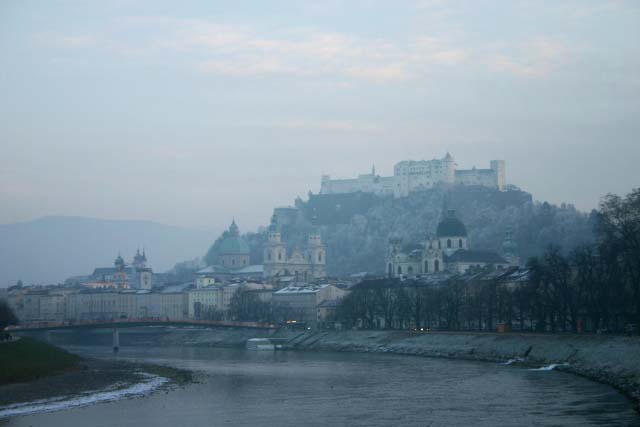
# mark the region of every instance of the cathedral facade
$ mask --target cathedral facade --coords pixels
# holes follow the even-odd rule
[[[286,276],[292,276],[296,282],[305,282],[326,277],[326,248],[322,241],[319,229],[315,225],[310,233],[307,237],[306,245],[302,248],[294,248],[290,254],[285,243],[282,238],[275,214],[271,219],[271,224],[268,231],[267,241],[264,245],[263,252],[264,278],[274,278]]]
[[[394,238],[390,239],[385,270],[388,276],[395,277],[412,276],[447,272],[454,273],[462,273],[473,267],[483,267],[491,264],[497,268],[506,268],[511,264],[495,252],[470,250],[465,226],[456,216],[454,210],[449,210],[437,226],[436,235],[426,238],[423,242],[411,245],[403,245],[402,239]]]

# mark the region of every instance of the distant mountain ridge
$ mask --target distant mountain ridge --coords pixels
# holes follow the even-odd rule
[[[48,216],[31,221],[0,225],[0,287],[12,286],[19,278],[26,284],[46,284],[62,282],[70,276],[91,274],[95,267],[111,266],[119,252],[128,263],[138,248],[146,250],[149,266],[157,272],[163,272],[173,267],[177,261],[195,258],[201,256],[215,239],[214,232],[170,226],[150,221],[136,220],[113,220],[68,216]]]

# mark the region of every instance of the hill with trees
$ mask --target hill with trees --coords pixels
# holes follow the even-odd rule
[[[323,238],[328,250],[327,265],[329,275],[338,276],[360,272],[383,273],[389,237],[401,237],[406,244],[422,242],[428,234],[433,234],[445,209],[453,209],[467,227],[471,248],[501,252],[507,230],[511,230],[520,258],[523,262],[530,257],[542,254],[551,243],[561,248],[564,253],[570,253],[574,248],[593,242],[594,213],[583,213],[570,204],[555,205],[544,202],[535,202],[530,194],[515,188],[503,192],[485,187],[456,186],[452,187],[443,186],[416,193],[404,198],[383,197],[362,193],[331,195],[315,195],[310,193],[307,201],[296,199],[297,215],[280,222],[282,236],[290,249],[303,246],[314,221],[320,226]],[[244,234],[251,249],[251,263],[262,263],[262,246],[266,237],[266,230]],[[209,252],[207,260],[212,259]]]

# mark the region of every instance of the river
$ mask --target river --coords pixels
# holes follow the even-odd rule
[[[147,396],[131,398],[50,412],[0,419],[1,427],[152,426],[370,426],[640,426],[640,416],[633,409],[631,402],[612,388],[558,371],[534,371],[520,367],[486,363],[379,354],[290,352],[252,352],[238,349],[191,347],[123,347],[117,358],[169,365],[196,371],[196,382],[181,388],[161,389]],[[84,356],[113,358],[109,348],[100,346],[75,346],[67,348]]]

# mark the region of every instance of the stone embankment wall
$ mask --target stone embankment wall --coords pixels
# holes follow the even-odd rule
[[[470,333],[424,333],[389,331],[346,331],[344,332],[325,332],[307,333],[291,340],[288,348],[296,350],[309,350],[394,353],[398,354],[498,362],[512,361],[529,366],[540,367],[555,364],[562,364],[558,369],[587,377],[597,381],[609,384],[619,389],[636,401],[640,402],[640,337],[518,334]]]

